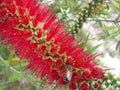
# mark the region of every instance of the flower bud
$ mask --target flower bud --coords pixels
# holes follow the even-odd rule
[[[93,85],[94,88],[98,88],[99,86],[98,82],[94,82]]]
[[[120,86],[120,81],[117,81],[117,85]]]
[[[103,84],[102,89],[106,89],[106,85],[104,85]]]
[[[107,80],[107,83],[110,84],[112,83],[111,80]]]

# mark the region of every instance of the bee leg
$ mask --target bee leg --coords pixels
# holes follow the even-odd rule
[[[68,80],[67,76],[64,77],[64,82],[67,82],[65,83],[69,82],[69,78]]]

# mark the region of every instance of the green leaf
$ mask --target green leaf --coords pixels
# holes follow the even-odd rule
[[[11,73],[11,74],[8,78],[8,80],[12,82],[18,80],[23,77],[23,74],[22,73],[18,73],[15,72]]]
[[[120,53],[120,42],[119,40],[116,46],[116,50]]]
[[[84,38],[86,39],[82,41],[79,45],[81,47],[86,47],[86,45],[89,39],[89,35],[91,34],[88,34],[86,38]]]
[[[103,44],[99,44],[97,45],[92,48],[88,49],[88,52],[92,53]]]
[[[89,39],[89,35],[90,35],[89,33],[84,41],[84,47],[85,47]]]
[[[120,15],[120,0],[111,0],[112,4],[111,5],[115,12],[118,12],[116,13]]]

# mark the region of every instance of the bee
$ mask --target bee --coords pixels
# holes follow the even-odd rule
[[[66,64],[66,69],[64,78],[64,82],[69,82],[71,79],[73,70],[73,66],[69,63]]]

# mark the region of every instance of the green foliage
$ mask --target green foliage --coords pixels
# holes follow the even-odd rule
[[[89,51],[87,52],[94,53],[95,50],[99,48],[102,44],[99,44],[95,46],[87,50]]]
[[[120,77],[119,77],[115,75],[110,72],[106,72],[105,75],[105,79],[100,88],[103,88],[106,87],[105,90],[106,88],[110,90],[114,90],[118,89],[119,90],[120,88]],[[103,86],[104,86],[105,87],[103,87]]]
[[[112,26],[107,26],[103,24],[104,25],[100,28],[102,28],[104,33],[102,37],[103,39],[110,40],[120,36],[120,29],[115,26],[116,25]]]
[[[118,15],[120,16],[120,0],[111,0],[111,4],[112,2],[111,6]]]
[[[61,13],[61,10],[59,9],[66,9],[64,10],[70,9],[70,13],[71,11],[73,15],[74,14],[78,13],[79,9],[80,11],[81,9],[80,5],[83,5],[81,3],[84,1],[80,0],[56,0],[55,3],[54,3],[51,5],[49,6],[54,9],[52,10],[56,13],[60,13],[59,12]]]
[[[8,47],[7,48],[5,44],[0,44],[0,54],[4,59],[8,59],[8,57],[10,53],[10,49]]]
[[[116,46],[116,50],[120,53],[120,42],[119,40]]]
[[[23,76],[23,74],[21,73],[11,73],[9,77],[8,78],[9,81],[13,82],[17,80],[20,80]]]
[[[29,74],[25,74],[23,71],[23,67],[24,69],[26,65],[25,64],[27,63],[23,62],[22,61],[21,66],[20,64],[17,60],[17,62],[16,61],[12,61],[12,63],[16,63],[17,64],[14,64],[10,65],[9,60],[2,60],[4,61],[0,61],[0,90],[23,90],[21,89],[26,90],[41,90],[41,87],[42,89],[44,83],[42,79],[41,81],[37,82],[36,81],[35,77],[34,76]],[[35,84],[34,84],[35,82],[37,83]]]
[[[85,46],[86,46],[89,39],[89,33],[86,38],[79,43],[79,46],[85,48]]]
[[[94,16],[96,16],[93,14],[97,14],[99,13],[96,13],[100,11],[100,7],[102,7],[103,0],[94,0],[92,1],[85,6],[87,7],[82,8],[80,12],[78,13],[79,17],[78,15],[75,25],[72,27],[73,31],[72,34],[77,34],[80,29],[81,29],[84,22],[86,22],[87,18]]]

